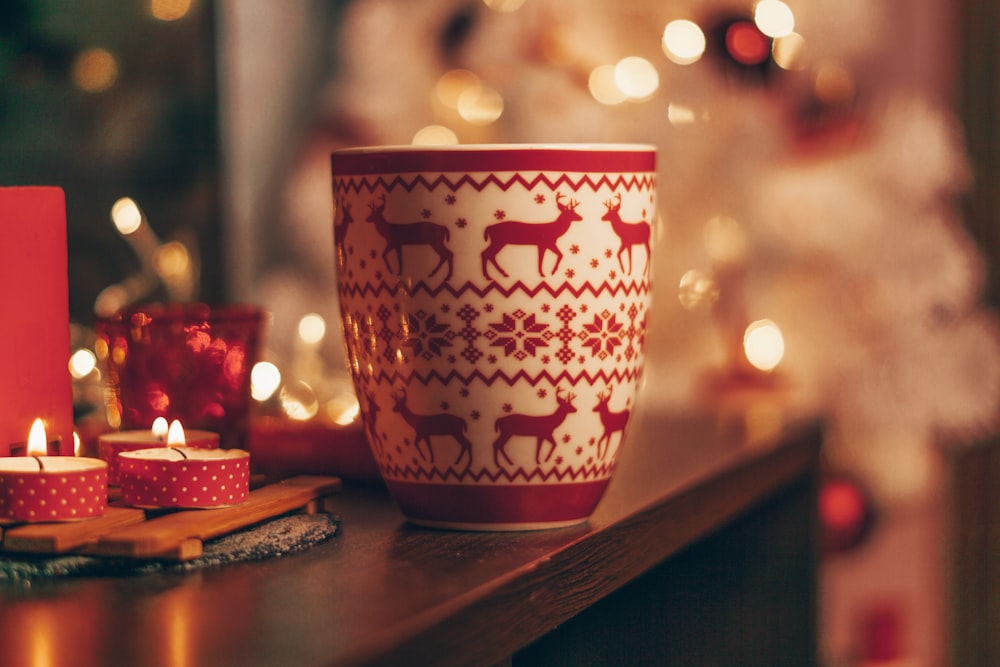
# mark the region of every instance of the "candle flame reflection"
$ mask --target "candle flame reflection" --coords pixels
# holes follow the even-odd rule
[[[33,423],[30,429],[27,444],[27,454],[30,456],[43,456],[47,454],[47,440],[43,421],[39,418],[36,418]]]
[[[159,441],[163,441],[167,437],[169,429],[167,419],[161,416],[156,418],[153,422],[151,428],[152,435]]]
[[[175,419],[170,423],[167,435],[167,442],[168,446],[184,446],[186,443],[185,433],[180,421]]]

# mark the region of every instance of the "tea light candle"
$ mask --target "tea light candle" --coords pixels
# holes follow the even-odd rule
[[[67,370],[70,346],[68,271],[65,202],[63,191],[57,187],[0,187],[0,285],[0,307],[5,323],[0,340],[0,405],[4,406],[0,420],[0,455],[8,455],[12,444],[22,443],[34,416],[43,419],[53,440],[60,443],[58,454],[72,455],[73,414],[71,378]]]
[[[229,506],[242,503],[249,498],[249,455],[247,451],[232,449],[200,449],[189,447],[166,447],[123,452],[118,457],[122,499],[127,504],[139,507],[174,508],[205,508]]]
[[[36,419],[31,429],[28,440],[28,456],[0,457],[0,520],[23,522],[40,522],[67,521],[98,517],[104,514],[107,506],[107,463],[98,459],[78,457],[44,455],[47,443],[44,426],[40,419]]]
[[[215,449],[219,447],[220,438],[218,433],[200,430],[185,431],[181,423],[176,419],[168,426],[166,418],[160,417],[155,419],[150,430],[133,430],[102,434],[98,439],[98,454],[109,466],[108,480],[111,485],[120,485],[120,479],[118,455],[123,452],[154,448],[164,448],[170,446],[184,446],[202,449]]]

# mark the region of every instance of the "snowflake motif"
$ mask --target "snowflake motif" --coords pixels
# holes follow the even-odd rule
[[[583,448],[579,446],[578,446],[575,451],[576,456],[580,456],[583,452]]]
[[[596,258],[590,260],[590,267],[592,268],[596,268],[599,266],[599,262]]]
[[[568,434],[564,434],[562,438],[562,442],[565,443],[569,443],[572,437]]]
[[[585,304],[581,304],[580,309],[580,313],[584,313],[588,312],[589,308],[588,304],[583,303]]]
[[[609,272],[609,279],[613,281],[617,278],[617,273],[614,269]]]
[[[462,387],[459,391],[459,395],[463,397],[463,398],[467,398],[470,394],[470,393],[467,387]]]
[[[545,388],[539,388],[537,392],[537,396],[541,399],[543,399],[547,396],[548,392]]]
[[[373,249],[368,252],[368,253],[369,258],[373,260],[377,258],[377,254],[375,250]]]
[[[605,258],[609,259],[612,258],[613,254],[613,250],[611,249],[606,249],[604,253]]]
[[[485,312],[489,313],[493,312],[495,306],[491,303],[486,303],[483,308]]]
[[[493,214],[495,219],[499,220],[503,220],[506,218],[506,214],[504,210],[500,209],[497,209]]]
[[[565,271],[565,276],[567,279],[571,279],[575,277],[575,270],[570,268]]]
[[[430,209],[422,209],[420,214],[423,219],[428,219],[432,216]]]
[[[560,455],[561,456],[557,456],[555,461],[555,465],[560,465],[564,462],[564,458]]]
[[[534,197],[534,201],[538,204],[544,204],[546,200],[546,198],[544,194],[539,193]]]
[[[504,403],[502,407],[503,412],[508,414],[512,412],[513,408],[512,404],[508,403]]]
[[[404,339],[401,346],[409,349],[412,354],[428,360],[434,356],[442,357],[442,348],[452,346],[444,335],[449,329],[449,325],[438,323],[434,314],[424,318],[424,313],[418,313],[413,316],[406,316],[403,321]]]
[[[489,323],[490,328],[495,332],[507,335],[499,335],[490,343],[491,347],[502,347],[505,356],[513,355],[521,361],[528,355],[535,357],[537,348],[548,347],[548,343],[539,335],[548,328],[548,324],[537,322],[534,314],[527,314],[519,309],[511,314],[504,313],[500,322]]]
[[[440,404],[441,409],[444,410],[448,410],[450,406],[448,402],[443,400]]]
[[[481,413],[477,410],[473,410],[470,414],[471,419],[475,420],[473,421],[478,421],[481,417]]]
[[[570,253],[574,255],[579,254],[580,250],[580,248],[578,244],[572,244],[569,249]]]
[[[544,355],[540,358],[541,362],[545,365],[547,365],[550,363],[551,359],[548,355]]]
[[[540,308],[542,312],[546,313],[550,312],[551,309],[551,305],[547,303],[543,303]]]
[[[460,229],[464,229],[468,224],[467,220],[464,218],[458,218],[455,223],[456,227]]]
[[[616,315],[604,311],[600,314],[595,314],[592,322],[583,324],[585,331],[579,334],[584,346],[590,348],[592,357],[597,356],[603,360],[609,355],[613,355],[617,347],[623,344],[620,334],[624,325],[618,322]]]
[[[487,361],[491,364],[496,364],[498,360],[497,356],[493,354],[491,354],[487,356]]]
[[[457,200],[454,194],[448,194],[445,198],[445,202],[449,205],[453,205],[455,204]]]

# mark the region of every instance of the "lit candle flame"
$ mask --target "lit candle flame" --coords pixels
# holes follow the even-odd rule
[[[167,438],[167,446],[184,446],[186,443],[185,433],[180,421],[175,419],[170,423]]]
[[[80,456],[81,454],[82,442],[78,432],[74,431],[73,433],[74,451],[74,456]]]
[[[152,422],[151,432],[155,439],[162,442],[168,435],[168,421],[163,417],[158,417]]]
[[[43,456],[47,454],[47,439],[44,424],[40,418],[36,418],[33,423],[30,429],[27,444],[27,454],[30,456]]]

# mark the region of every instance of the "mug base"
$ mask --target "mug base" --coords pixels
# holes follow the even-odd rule
[[[416,518],[406,517],[410,523],[422,527],[443,530],[478,532],[510,532],[546,530],[564,528],[579,525],[586,522],[589,517],[561,521],[521,522],[502,523],[494,522],[466,522],[436,521]]]
[[[480,531],[522,531],[565,527],[584,522],[590,517],[604,493],[610,480],[606,478],[585,482],[550,484],[433,484],[386,479],[387,487],[405,517],[412,523],[428,527]]]

